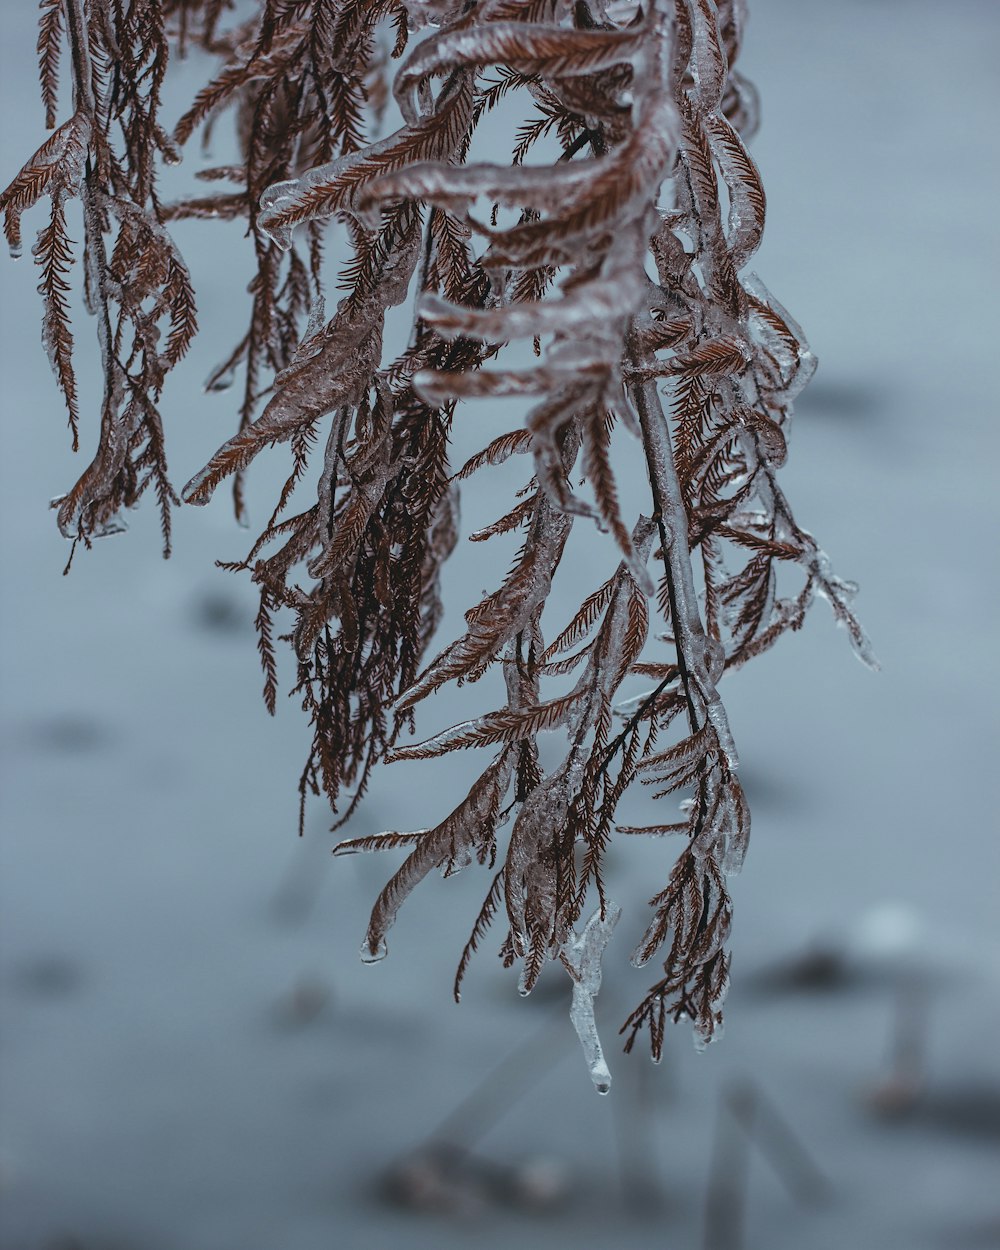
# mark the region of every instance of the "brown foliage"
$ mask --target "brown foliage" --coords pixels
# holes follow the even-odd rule
[[[816,593],[827,599],[865,661],[872,655],[849,606],[853,587],[835,577],[812,537],[796,525],[777,481],[792,401],[815,365],[798,328],[760,282],[741,273],[762,237],[766,196],[746,143],[755,125],[755,94],[735,70],[744,18],[741,0],[654,0],[648,5],[491,0],[463,9],[444,0],[264,0],[243,23],[225,30],[226,0],[43,0],[38,50],[47,124],[56,125],[60,49],[68,37],[73,79],[72,111],[0,196],[10,246],[18,248],[20,215],[48,195],[52,213],[36,244],[46,341],[75,433],[78,417],[67,294],[72,260],[65,206],[82,200],[84,273],[107,378],[97,459],[58,506],[62,532],[89,543],[153,482],[168,544],[171,503],[157,404],[166,375],[183,355],[196,327],[191,281],[165,226],[184,217],[246,218],[255,255],[248,327],[206,387],[219,390],[244,366],[238,430],[183,490],[186,502],[201,505],[227,480],[243,517],[242,473],[265,448],[288,443],[294,466],[265,529],[239,566],[260,588],[259,634],[267,708],[275,710],[274,613],[290,614],[300,696],[314,731],[299,793],[325,793],[340,826],[353,814],[377,763],[487,747],[492,757],[450,815],[432,829],[349,838],[338,852],[409,849],[373,908],[364,950],[378,958],[401,903],[432,868],[452,874],[475,860],[495,873],[459,968],[455,990],[492,920],[505,916],[504,963],[521,962],[521,991],[530,992],[546,959],[560,960],[574,981],[573,1017],[599,1089],[607,1084],[592,1012],[603,948],[619,910],[606,896],[602,862],[623,793],[637,780],[664,796],[688,788],[683,818],[616,832],[679,835],[686,841],[632,961],[664,954],[663,974],[624,1025],[629,1049],[644,1027],[659,1058],[667,1018],[690,1017],[702,1042],[717,1030],[728,977],[730,904],[724,878],[741,864],[750,823],[718,679],[800,625]],[[466,631],[427,661],[440,614],[439,573],[457,538],[457,483],[528,452],[533,475],[509,510],[472,539],[523,529],[523,545],[503,583],[466,611]],[[552,639],[543,637],[543,613],[573,526],[606,531],[621,563]],[[235,117],[242,162],[198,175],[229,188],[161,205],[155,166],[228,109]],[[507,704],[414,744],[399,744],[418,704],[446,683],[474,681],[494,665],[504,674]],[[531,398],[525,426],[499,434],[455,472],[449,462],[449,430],[456,402],[491,396]],[[220,64],[169,137],[158,121],[171,37],[180,48],[197,40]],[[484,117],[518,99],[528,112],[504,164],[473,163],[469,149]],[[611,439],[620,426],[641,442],[650,490],[631,518],[618,488]],[[323,307],[324,232],[332,219],[348,232],[333,317]],[[402,350],[385,339],[386,312],[416,295],[411,336]],[[320,458],[316,499],[288,515],[307,463]],[[560,733],[566,753],[556,768],[542,769],[537,736]],[[792,599],[778,595],[778,563],[800,566],[805,583]],[[538,362],[512,368],[505,345],[530,339]],[[403,123],[376,140],[391,88]],[[639,675],[657,683],[623,704],[621,683]],[[543,695],[542,682],[575,672],[571,690]],[[666,632],[645,659],[653,610]],[[679,717],[687,729],[673,746],[660,739]]]

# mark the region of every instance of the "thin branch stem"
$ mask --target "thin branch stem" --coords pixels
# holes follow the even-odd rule
[[[655,510],[654,517],[659,531],[681,682],[685,693],[689,723],[693,733],[701,728],[706,718],[711,721],[730,766],[735,768],[738,758],[727,715],[708,668],[709,644],[698,607],[689,547],[687,512],[673,456],[669,427],[656,384],[648,381],[629,387],[639,418]]]

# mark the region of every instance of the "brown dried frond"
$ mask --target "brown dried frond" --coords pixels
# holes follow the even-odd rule
[[[63,39],[72,61],[73,108],[0,196],[11,250],[20,248],[20,216],[48,195],[52,212],[36,243],[45,339],[76,437],[78,410],[68,298],[73,262],[66,205],[81,200],[85,298],[96,319],[105,380],[95,460],[57,506],[60,528],[74,541],[121,529],[119,514],[152,486],[161,506],[165,549],[173,504],[158,406],[163,386],[197,331],[193,283],[166,226],[181,219],[247,219],[249,311],[205,389],[222,392],[243,372],[235,431],[184,488],[185,502],[202,505],[226,482],[245,520],[244,473],[261,452],[285,444],[292,465],[246,558],[227,567],[250,576],[261,594],[257,623],[266,708],[277,706],[276,619],[286,619],[312,740],[299,785],[301,823],[309,796],[324,794],[340,827],[354,815],[377,765],[484,747],[492,754],[467,793],[435,827],[347,838],[337,852],[408,849],[371,911],[364,954],[377,959],[404,898],[435,867],[451,875],[474,860],[495,872],[455,975],[456,999],[470,958],[501,911],[507,927],[500,955],[530,993],[547,960],[559,960],[573,980],[573,1017],[597,1088],[609,1081],[592,1017],[602,952],[620,910],[608,895],[604,853],[616,834],[686,837],[633,961],[663,959],[662,975],[624,1025],[629,1050],[644,1028],[659,1059],[667,1019],[690,1018],[701,1042],[717,1033],[728,978],[731,905],[725,882],[744,856],[750,821],[718,681],[802,624],[815,596],[825,597],[863,660],[875,661],[850,605],[855,587],[835,576],[813,537],[797,526],[778,482],[792,402],[816,364],[796,324],[745,266],[760,242],[767,201],[746,143],[758,117],[753,90],[735,71],[743,23],[739,0],[654,0],[640,9],[548,0],[492,0],[467,8],[445,0],[263,0],[228,28],[229,0],[42,0],[38,52],[46,124],[55,126]],[[532,477],[501,515],[467,537],[476,542],[521,530],[520,550],[436,656],[442,566],[459,538],[458,490],[478,472],[530,451]],[[165,206],[158,200],[157,167],[230,110],[240,148],[238,161],[194,174],[213,185]],[[590,544],[603,534],[619,565],[548,642],[547,606],[574,528]],[[492,668],[503,674],[507,703],[418,742],[400,745],[424,700],[447,683],[474,683]],[[450,461],[451,420],[461,400],[528,397],[523,426],[501,425],[457,471]],[[160,119],[172,43],[199,42],[218,66],[168,136]],[[620,800],[637,784],[666,797],[688,788],[684,819],[616,826]],[[492,110],[525,104],[506,163],[473,163],[477,127]],[[616,445],[628,435],[640,443],[648,485],[640,498],[620,487]],[[332,316],[324,304],[326,227],[334,220],[346,233]],[[408,341],[395,342],[389,312],[413,301]],[[801,567],[802,588],[780,597],[777,564]],[[378,139],[391,86],[404,124]],[[561,762],[544,768],[539,733],[562,742]],[[623,684],[639,677],[654,687],[625,699]],[[293,510],[314,465],[315,494]],[[530,341],[529,364],[507,349]]]
[[[49,130],[56,126],[59,80],[59,67],[62,49],[64,21],[63,0],[42,0],[40,6],[39,29],[37,48],[42,99],[45,109],[45,125]]]
[[[73,339],[68,301],[70,283],[66,280],[73,267],[71,243],[67,235],[63,195],[53,196],[50,223],[39,232],[33,252],[42,272],[38,289],[43,299],[43,342],[49,355],[68,409],[74,452],[79,448],[79,412],[76,380],[72,362]]]
[[[32,251],[41,271],[39,290],[43,298],[43,339],[67,405],[76,448],[78,416],[68,301],[73,264],[66,205],[74,197],[82,202],[84,293],[89,308],[95,315],[105,378],[99,442],[95,458],[73,488],[55,504],[60,528],[69,539],[85,541],[124,528],[120,517],[151,485],[159,501],[165,553],[170,549],[170,510],[177,502],[167,476],[164,440],[158,405],[166,374],[181,360],[197,328],[193,289],[184,263],[163,227],[156,192],[156,161],[178,157],[158,118],[168,53],[163,7],[149,0],[136,0],[125,9],[91,0],[46,0],[41,7],[39,42],[40,74],[47,124],[55,125],[59,64],[64,38],[70,52],[74,110],[38,150],[0,197],[11,251],[20,250],[20,219],[44,194],[51,198],[51,217]]]

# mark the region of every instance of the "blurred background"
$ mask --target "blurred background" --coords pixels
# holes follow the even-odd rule
[[[367,968],[357,958],[369,906],[397,859],[331,859],[327,815],[317,803],[297,839],[295,787],[306,749],[306,724],[292,701],[271,721],[260,701],[251,587],[213,566],[247,549],[225,502],[177,514],[174,558],[161,561],[153,508],[135,514],[131,533],[78,553],[72,573],[46,503],[78,474],[40,339],[31,259],[0,264],[2,822],[0,893],[0,1246],[5,1250],[365,1250],[482,1245],[802,1250],[1000,1247],[1000,926],[998,922],[995,508],[998,6],[990,0],[754,0],[742,68],[760,87],[764,122],[753,147],[768,191],[768,229],[754,267],[807,331],[821,368],[799,403],[785,482],[799,521],[818,536],[841,574],[861,582],[860,613],[884,665],[877,677],[861,668],[821,602],[805,630],[731,679],[727,691],[755,821],[750,854],[734,891],[733,981],[723,1042],[695,1055],[687,1026],[672,1029],[661,1066],[619,1053],[614,1032],[651,978],[626,962],[676,848],[637,842],[611,848],[609,888],[626,913],[607,954],[598,1014],[615,1084],[609,1099],[595,1097],[567,1016],[567,978],[553,974],[524,1002],[494,957],[499,931],[472,963],[460,1008],[449,997],[454,966],[489,882],[477,871],[424,883],[400,914],[386,962]],[[232,430],[234,402],[200,389],[241,319],[251,257],[240,234],[203,223],[179,232],[200,296],[202,332],[164,407],[175,482],[183,483]],[[42,135],[34,78],[34,6],[6,5],[0,59],[0,182],[11,178]],[[431,824],[472,765],[453,755],[431,770],[402,766],[380,775],[350,834]],[[476,548],[449,569],[449,639],[483,562]],[[496,513],[503,475],[466,492],[466,529]],[[278,454],[249,481],[253,520],[263,517],[285,460]],[[89,326],[78,320],[84,398],[97,396]],[[590,588],[586,550],[569,561],[566,593]],[[205,70],[194,55],[178,74],[178,110]],[[481,447],[490,414],[479,409],[460,438]],[[446,695],[432,715],[449,723],[460,704]]]

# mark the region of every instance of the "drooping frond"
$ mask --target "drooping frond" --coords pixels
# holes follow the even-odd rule
[[[854,585],[838,578],[811,535],[797,526],[779,483],[792,402],[816,366],[799,328],[747,266],[761,241],[767,200],[747,144],[758,119],[754,91],[736,70],[744,18],[741,0],[653,0],[643,7],[544,0],[373,0],[263,0],[232,18],[227,0],[42,0],[37,52],[48,136],[0,197],[10,249],[21,249],[21,218],[47,196],[51,207],[36,244],[44,339],[76,435],[80,413],[69,297],[77,255],[105,378],[95,459],[55,507],[63,534],[84,541],[122,528],[120,514],[152,486],[160,504],[166,550],[175,496],[167,476],[160,394],[197,330],[193,280],[168,230],[179,220],[246,222],[248,309],[205,387],[213,395],[242,378],[235,430],[184,487],[184,501],[201,506],[225,485],[246,520],[245,471],[264,453],[292,461],[245,560],[226,566],[250,576],[261,595],[257,623],[266,708],[276,710],[279,641],[290,641],[312,740],[299,784],[301,820],[311,795],[325,795],[339,828],[355,815],[376,766],[465,750],[490,752],[470,788],[433,827],[349,836],[336,852],[407,851],[373,907],[365,956],[378,959],[404,899],[435,868],[449,876],[475,861],[495,873],[458,966],[454,993],[494,920],[507,924],[500,954],[530,993],[547,961],[559,961],[574,982],[572,1016],[597,1088],[609,1081],[592,1014],[604,949],[619,912],[609,895],[604,857],[614,836],[678,834],[685,840],[632,961],[662,960],[662,974],[624,1025],[628,1050],[645,1028],[658,1059],[668,1019],[689,1018],[702,1043],[716,1035],[728,981],[731,904],[725,881],[743,862],[750,821],[719,681],[801,624],[815,597],[825,597],[862,660],[875,662],[851,607]],[[460,492],[522,455],[527,483],[470,541],[519,534],[519,549],[442,644],[441,571],[459,536]],[[159,201],[158,168],[229,113],[239,158],[195,173],[199,186],[169,205]],[[426,699],[449,683],[474,683],[491,669],[502,675],[506,696],[458,725],[406,742]],[[171,46],[197,42],[217,66],[169,136],[160,119]],[[499,399],[524,402],[524,420],[513,428],[509,410],[458,469],[450,462],[451,432],[463,406]],[[551,605],[566,549],[583,541],[596,551],[591,594],[555,623]],[[498,108],[522,110],[504,151],[474,161],[481,121]],[[617,808],[630,789],[664,803],[664,815],[645,824],[618,825]],[[642,451],[642,489],[622,478],[617,447],[630,438]],[[73,85],[70,115],[57,126],[60,71]],[[391,91],[402,123],[383,133]],[[403,335],[393,309],[412,307]],[[540,753],[541,733],[559,749]]]

